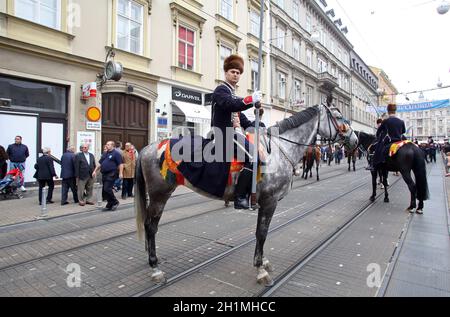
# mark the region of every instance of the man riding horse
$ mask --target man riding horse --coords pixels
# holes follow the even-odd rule
[[[377,135],[378,140],[376,145],[374,157],[371,161],[370,171],[375,171],[379,165],[385,162],[387,157],[388,146],[393,143],[398,142],[403,140],[403,136],[406,132],[405,122],[397,117],[396,116],[397,106],[394,104],[389,104],[387,108],[388,113],[389,117],[381,123],[380,127],[378,128]]]
[[[234,113],[238,113],[240,125],[244,130],[252,126],[252,122],[241,112],[258,106],[262,98],[262,93],[256,90],[252,95],[245,98],[240,98],[235,95],[235,90],[240,78],[244,71],[244,59],[238,55],[230,55],[224,62],[225,82],[219,85],[215,90],[212,97],[212,126],[215,130],[218,129],[221,133],[222,140],[218,140],[215,134],[216,146],[220,146],[220,141],[223,147],[223,163],[216,167],[222,170],[224,176],[227,177],[230,169],[231,156],[238,157],[245,157],[244,167],[239,176],[235,191],[235,199],[234,203],[235,209],[249,209],[248,197],[251,192],[251,186],[253,169],[253,165],[251,156],[253,152],[253,147],[248,141],[242,133],[237,133],[233,131],[233,121]],[[234,140],[233,147],[233,153],[226,153],[226,138],[230,138],[230,130]]]

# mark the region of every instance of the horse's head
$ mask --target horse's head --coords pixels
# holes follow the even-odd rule
[[[320,110],[321,112],[319,126],[319,131],[318,131],[322,138],[329,139],[332,143],[337,142],[344,145],[348,151],[353,151],[357,146],[358,142],[358,138],[351,126],[349,121],[344,118],[344,117],[338,108],[330,108],[324,105],[320,105]]]

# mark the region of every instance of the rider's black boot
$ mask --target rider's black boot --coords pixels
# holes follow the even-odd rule
[[[253,172],[246,168],[244,168],[241,172],[239,176],[238,182],[235,189],[235,193],[234,208],[237,209],[243,209],[247,210],[251,207],[249,205],[248,192],[248,188],[250,188],[252,180],[252,178]]]

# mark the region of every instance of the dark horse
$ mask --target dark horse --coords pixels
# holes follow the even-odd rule
[[[310,174],[310,178],[312,178],[312,170],[315,162],[316,166],[317,181],[320,181],[319,173],[319,169],[321,160],[321,152],[320,147],[316,146],[309,146],[305,152],[303,158],[303,173],[302,178],[307,179],[308,179],[308,173]]]
[[[381,164],[377,167],[377,171],[371,171],[373,192],[370,198],[371,202],[375,201],[376,195],[377,180],[378,172],[381,172],[385,193],[385,197],[384,201],[388,204],[389,200],[387,178],[389,172],[400,172],[410,191],[411,197],[410,205],[407,209],[408,212],[413,213],[423,214],[424,205],[424,201],[429,199],[429,193],[427,179],[425,159],[423,151],[413,143],[408,143],[399,149],[395,156],[387,158],[385,163]],[[376,140],[376,136],[364,133],[364,132],[357,133],[360,145],[367,150]],[[415,176],[415,183],[411,176],[411,171],[413,171]],[[416,203],[417,199],[419,202],[418,207]]]
[[[296,166],[300,163],[305,147],[315,143],[318,134],[335,142],[345,142],[346,146],[353,149],[357,143],[357,137],[338,109],[330,108],[324,105],[309,108],[285,120],[278,122],[276,126],[269,129],[267,133],[262,134],[262,144],[266,157],[265,168],[271,172],[263,173],[261,182],[257,185],[257,201],[259,206],[256,233],[256,245],[254,257],[254,265],[257,269],[257,281],[266,285],[271,285],[272,281],[268,272],[271,267],[269,262],[264,256],[263,250],[271,221],[277,205],[290,191]],[[158,148],[159,144],[155,143],[143,149],[138,157],[136,171],[136,184],[135,203],[137,227],[139,236],[145,231],[146,245],[149,257],[149,263],[153,271],[151,277],[154,282],[165,282],[165,273],[158,268],[158,259],[156,255],[156,242],[155,237],[165,205],[178,185],[168,183],[161,175],[159,163],[161,155]],[[214,199],[231,200],[234,193],[234,182],[226,189],[224,197],[213,197],[189,184],[184,185],[198,193]]]

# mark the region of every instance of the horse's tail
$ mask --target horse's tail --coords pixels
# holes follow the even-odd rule
[[[135,192],[135,202],[136,218],[137,232],[139,240],[143,240],[143,234],[145,229],[144,226],[145,222],[147,205],[146,188],[145,180],[143,175],[142,166],[141,159],[142,161],[142,155],[139,155],[137,159],[136,165],[135,176],[136,181]]]
[[[426,166],[423,153],[420,149],[414,146],[413,165],[413,169],[416,181],[417,195],[417,199],[424,201],[429,199],[429,191],[427,179],[427,175]]]

